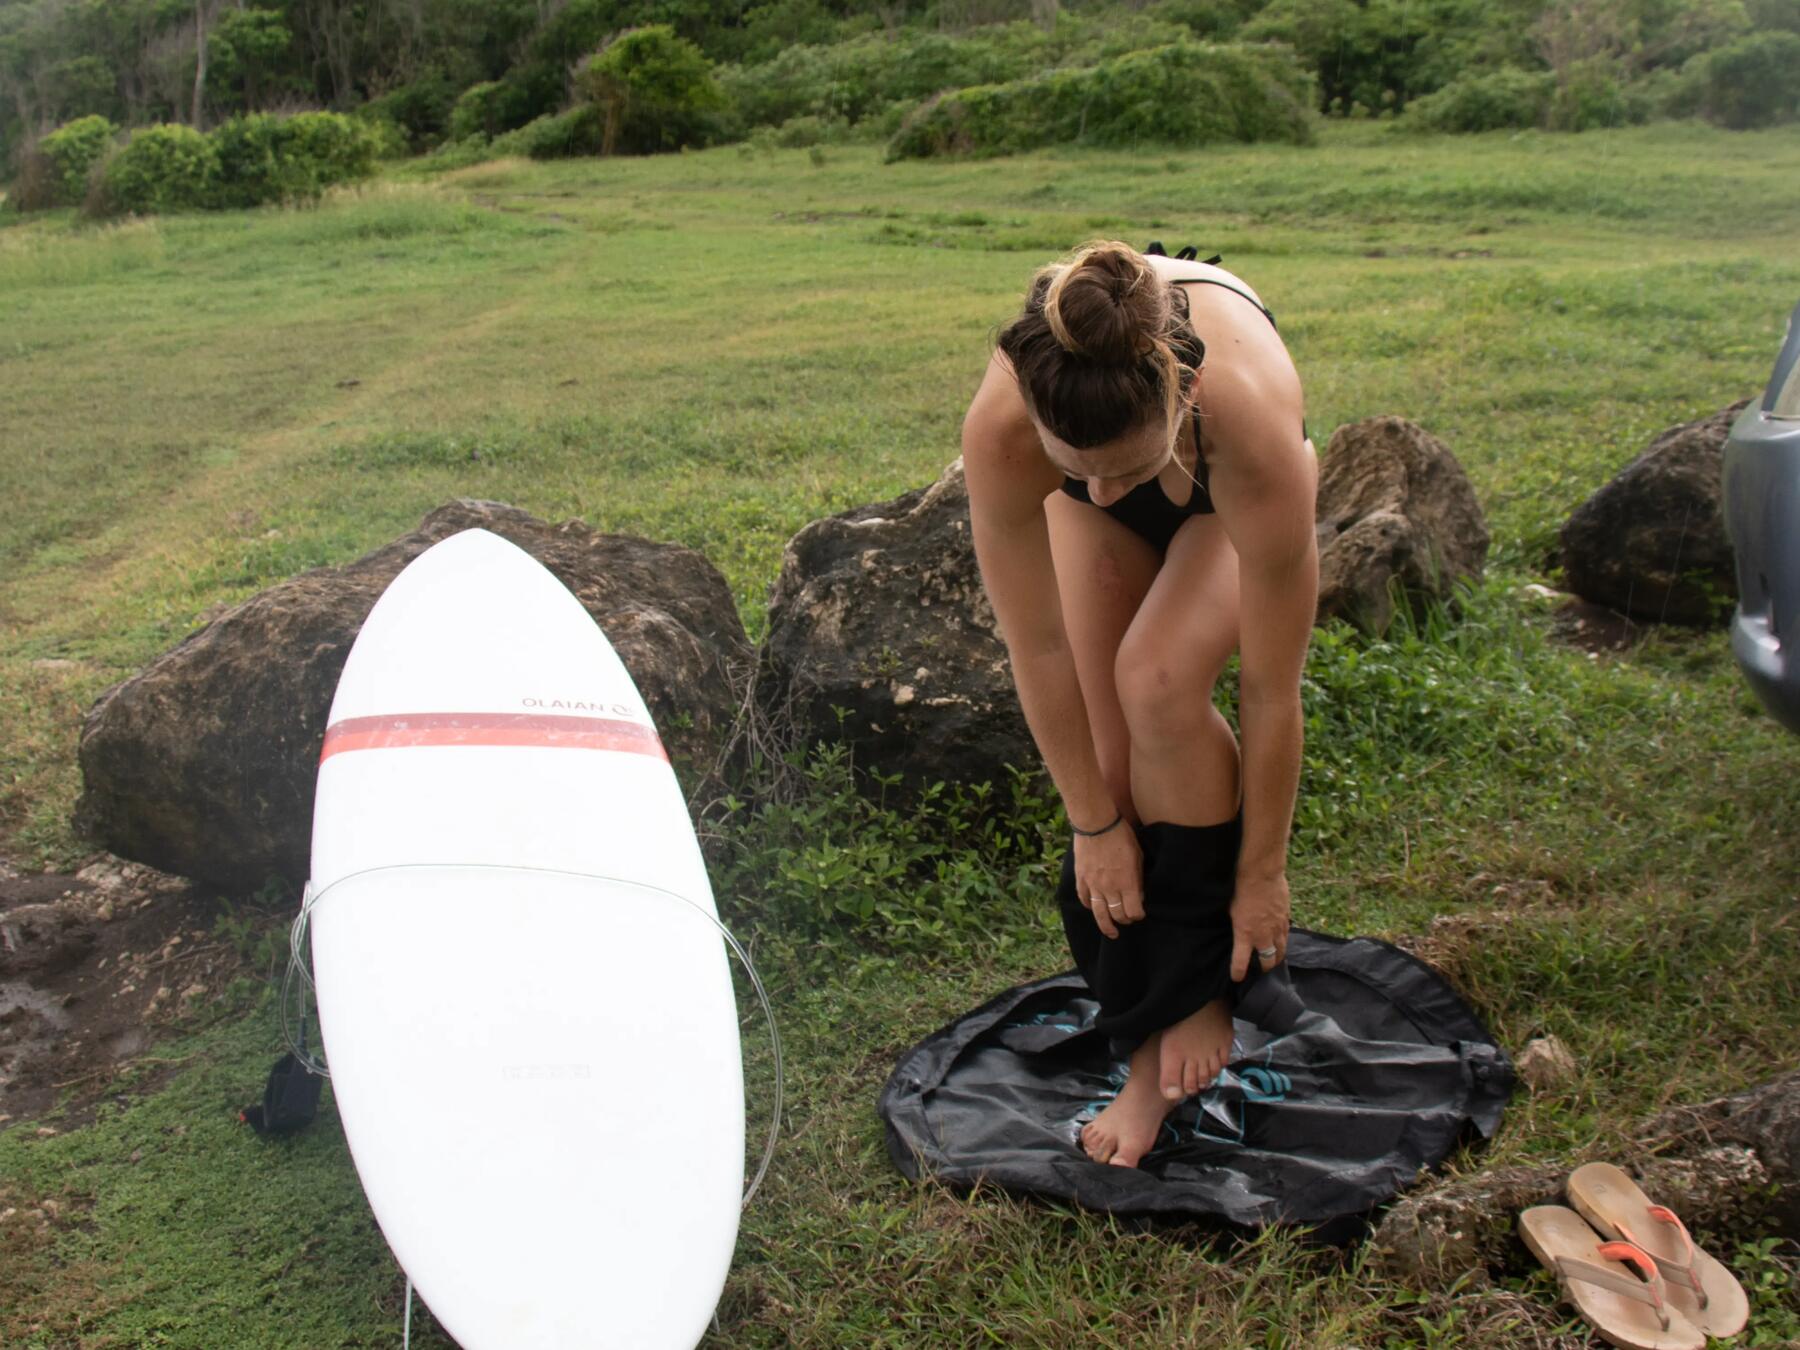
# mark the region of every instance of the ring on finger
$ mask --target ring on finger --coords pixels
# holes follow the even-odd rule
[[[1258,956],[1265,960],[1273,960],[1278,954],[1278,948],[1272,945],[1267,947],[1260,947],[1256,949]]]

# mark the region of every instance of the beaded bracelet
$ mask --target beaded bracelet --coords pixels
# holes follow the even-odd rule
[[[1122,822],[1123,817],[1122,810],[1111,823],[1100,829],[1091,831],[1082,830],[1071,823],[1070,827],[1074,834],[1084,837],[1094,837],[1105,834]]]

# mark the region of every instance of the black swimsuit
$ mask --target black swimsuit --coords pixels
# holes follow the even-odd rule
[[[1194,469],[1195,486],[1187,504],[1177,506],[1162,489],[1158,476],[1141,483],[1113,504],[1100,508],[1148,541],[1160,553],[1165,553],[1176,531],[1192,515],[1214,514],[1215,508],[1211,497],[1200,415],[1197,407],[1192,414],[1196,455]],[[1189,279],[1194,284],[1218,285],[1251,301],[1275,326],[1275,319],[1271,311],[1247,293],[1224,282],[1205,278]],[[1062,491],[1079,501],[1091,504],[1085,479],[1064,476]],[[1201,361],[1204,356],[1204,345],[1194,333],[1189,323],[1190,339]],[[1194,362],[1197,371],[1200,360]]]

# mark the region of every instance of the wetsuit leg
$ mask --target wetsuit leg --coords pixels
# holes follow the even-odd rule
[[[1075,892],[1073,850],[1065,856],[1058,901],[1071,953],[1101,1008],[1095,1028],[1108,1036],[1116,1053],[1127,1053],[1151,1034],[1175,1024],[1224,994],[1236,1002],[1260,976],[1261,963],[1253,954],[1250,976],[1234,985],[1229,976],[1233,942],[1230,913],[1241,834],[1241,817],[1221,824],[1197,827],[1158,822],[1136,828],[1144,860],[1145,919],[1120,927],[1118,938],[1106,939]]]

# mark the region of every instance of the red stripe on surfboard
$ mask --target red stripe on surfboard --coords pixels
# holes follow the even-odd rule
[[[320,763],[336,754],[360,750],[441,746],[500,746],[609,750],[644,754],[667,760],[667,753],[653,728],[621,719],[529,714],[489,713],[427,713],[349,718],[329,726],[325,734]]]

